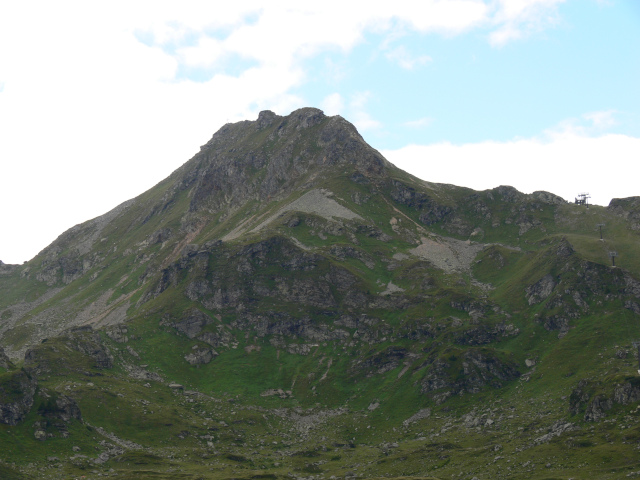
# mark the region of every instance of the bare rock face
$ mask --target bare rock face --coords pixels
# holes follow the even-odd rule
[[[95,362],[95,367],[102,369],[113,368],[113,358],[102,342],[98,333],[92,332],[90,327],[76,329],[77,333],[70,333],[68,344],[71,348],[91,357]]]
[[[572,415],[576,415],[584,412],[584,420],[592,422],[596,422],[606,417],[607,413],[615,404],[622,405],[628,405],[640,401],[640,379],[633,377],[628,377],[625,381],[616,385],[612,390],[606,389],[602,392],[602,385],[598,382],[584,379],[579,382],[572,392],[569,401],[569,410]]]
[[[106,330],[106,334],[113,340],[119,343],[128,343],[129,339],[128,335],[127,337],[128,329],[125,325],[116,325]]]
[[[509,381],[516,379],[521,376],[516,365],[508,361],[502,360],[487,351],[477,350],[468,350],[459,358],[453,355],[447,358],[439,358],[435,360],[429,373],[422,382],[422,393],[428,394],[439,404],[452,395],[461,395],[465,393],[477,393],[483,388],[489,386],[496,388],[500,388]],[[449,372],[456,370],[459,365],[459,373],[454,379]]]
[[[640,401],[640,385],[637,384],[637,382],[625,382],[625,383],[617,385],[614,391],[613,399],[615,403],[626,405]]]
[[[217,332],[205,332],[200,335],[198,339],[214,347],[227,347],[235,340],[232,334],[221,326],[219,326]]]
[[[66,423],[70,422],[72,419],[81,420],[82,418],[80,409],[76,401],[72,398],[64,395],[56,396],[50,395],[48,399],[42,402],[38,408],[38,413],[51,421],[56,420],[60,420]]]
[[[212,322],[212,318],[197,309],[191,309],[185,313],[182,319],[174,324],[174,328],[191,339],[196,337],[200,333],[204,327]]]
[[[606,412],[612,408],[613,404],[611,399],[604,395],[596,395],[592,400],[587,407],[584,417],[585,421],[598,421],[606,416]]]
[[[41,269],[36,275],[36,279],[47,284],[48,286],[52,286],[62,281],[65,285],[70,283],[81,276],[83,272],[83,263],[77,250],[70,254],[66,255],[59,255],[59,249],[53,247],[41,263]]]
[[[636,196],[637,197],[632,197],[617,199],[612,199],[607,209],[613,212],[613,213],[630,221],[630,225],[633,230],[640,230],[640,197]]]
[[[196,165],[187,172],[182,183],[182,189],[195,185],[190,207],[193,212],[219,207],[226,203],[239,204],[253,198],[263,200],[271,197],[290,193],[298,181],[311,167],[330,168],[346,163],[354,165],[365,174],[381,174],[388,162],[377,152],[369,147],[351,124],[339,116],[328,117],[319,109],[302,107],[284,118],[268,111],[261,112],[257,120],[224,125],[191,161]],[[270,146],[268,150],[263,149],[263,140],[265,133]],[[309,141],[307,133],[313,129],[315,142]],[[255,176],[256,171],[263,171],[263,175]]]
[[[397,202],[406,206],[418,209],[421,213],[419,218],[422,223],[428,226],[443,220],[454,213],[453,208],[436,202],[426,194],[417,191],[412,187],[408,186],[398,181],[392,181],[394,190],[391,193],[391,197]]]
[[[88,357],[90,363],[86,366],[90,366],[100,369],[109,369],[113,367],[113,357],[107,348],[103,343],[98,333],[93,331],[90,326],[73,328],[60,338],[65,344],[65,346],[82,354]],[[52,359],[56,358],[57,348],[52,342],[43,341],[43,343],[28,350],[25,354],[25,360],[24,365],[26,369],[38,375],[54,370],[56,366],[52,364]]]
[[[0,423],[11,425],[16,425],[21,422],[32,407],[37,384],[36,378],[23,370],[16,371],[0,375]]]
[[[637,304],[639,303],[633,301],[627,300],[626,302],[625,300],[624,308],[628,309],[634,312],[635,314],[640,315],[640,304]]]
[[[19,268],[19,265],[13,264],[6,264],[0,260],[0,275],[7,275],[14,272],[15,270]]]
[[[550,441],[555,437],[562,435],[563,433],[572,431],[580,428],[569,422],[565,422],[561,420],[552,425],[548,433],[542,436],[535,439],[533,443],[538,444],[546,443]]]
[[[15,367],[8,357],[4,352],[4,351],[0,346],[0,367],[1,369],[10,370],[15,368]]]
[[[39,441],[45,441],[51,438],[69,438],[69,424],[74,420],[82,420],[81,412],[79,406],[73,398],[50,391],[46,389],[42,389],[39,395],[44,398],[37,407],[37,411],[43,420],[36,421],[33,425],[34,429],[34,437]]]
[[[548,274],[541,279],[537,282],[526,289],[526,297],[529,305],[531,305],[539,303],[551,295],[552,292],[556,285],[556,282],[553,276]]]
[[[535,191],[530,196],[546,204],[559,205],[567,203],[562,197],[546,191]]]
[[[57,399],[56,403],[59,410],[59,417],[66,422],[70,421],[72,419],[81,420],[81,413],[80,409],[75,400],[69,397],[65,396],[61,396]]]
[[[215,350],[211,349],[198,349],[184,357],[187,362],[192,365],[201,365],[210,363],[218,354]]]

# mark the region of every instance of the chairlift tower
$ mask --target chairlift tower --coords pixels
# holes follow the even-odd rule
[[[611,251],[610,250],[609,255],[611,258],[612,262],[612,266],[615,267],[615,257],[619,256],[618,255],[616,251]]]
[[[578,205],[585,205],[588,210],[589,206],[588,201],[590,197],[590,194],[585,192],[586,193],[580,193],[576,199],[575,198],[575,203]]]
[[[605,223],[600,223],[595,226],[598,227],[600,232],[600,240],[603,241],[603,238],[602,229],[605,225]]]

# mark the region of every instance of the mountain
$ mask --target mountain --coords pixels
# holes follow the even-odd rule
[[[576,205],[546,191],[526,195],[507,185],[484,191],[422,181],[398,169],[367,144],[348,121],[308,107],[282,117],[266,110],[255,120],[225,125],[185,164],[152,189],[97,218],[71,228],[25,265],[0,265],[0,473],[7,478],[116,475],[127,478],[433,477],[442,478],[617,478],[640,473],[635,454],[640,443],[637,345],[640,341],[640,197],[613,200],[608,207]]]

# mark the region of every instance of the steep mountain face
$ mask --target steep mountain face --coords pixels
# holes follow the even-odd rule
[[[227,125],[217,132],[194,159],[194,165],[189,165],[181,183],[182,188],[194,187],[189,208],[192,212],[207,211],[212,212],[224,207],[238,207],[250,200],[267,201],[273,198],[284,198],[295,190],[311,186],[316,176],[341,167],[351,167],[365,175],[380,175],[387,163],[384,158],[365,143],[353,126],[340,117],[327,118],[317,109],[306,108],[297,111],[284,119],[270,112],[262,112],[256,122],[247,121],[232,125]]]
[[[640,439],[636,405],[640,398],[635,343],[640,337],[640,265],[637,197],[614,200],[608,208],[570,204],[546,191],[527,195],[505,185],[485,192],[421,181],[396,168],[369,146],[348,121],[308,107],[282,117],[266,110],[256,120],[224,125],[196,155],[157,186],[100,217],[71,228],[26,265],[0,265],[0,370],[0,441],[10,446],[17,435],[26,440],[32,454],[11,446],[5,456],[18,465],[10,474],[65,471],[71,474],[114,469],[126,475],[168,475],[176,469],[204,478],[275,478],[286,475],[389,476],[434,474],[523,478],[576,475],[586,466],[606,463],[600,478],[612,478],[635,465],[630,458]],[[606,224],[601,241],[597,224]],[[568,453],[554,457],[560,445]],[[615,269],[609,254],[617,251]]]

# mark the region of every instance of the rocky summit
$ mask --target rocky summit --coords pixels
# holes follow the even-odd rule
[[[640,197],[613,200],[608,207],[569,203],[548,191],[524,194],[507,185],[484,191],[420,180],[395,167],[367,144],[347,120],[305,107],[284,117],[264,110],[256,120],[224,125],[190,160],[154,188],[100,216],[70,229],[25,265],[0,265],[0,473],[1,479],[100,477],[148,479],[409,478],[511,479],[592,478],[612,479],[640,477],[640,376],[637,365],[640,340]]]

